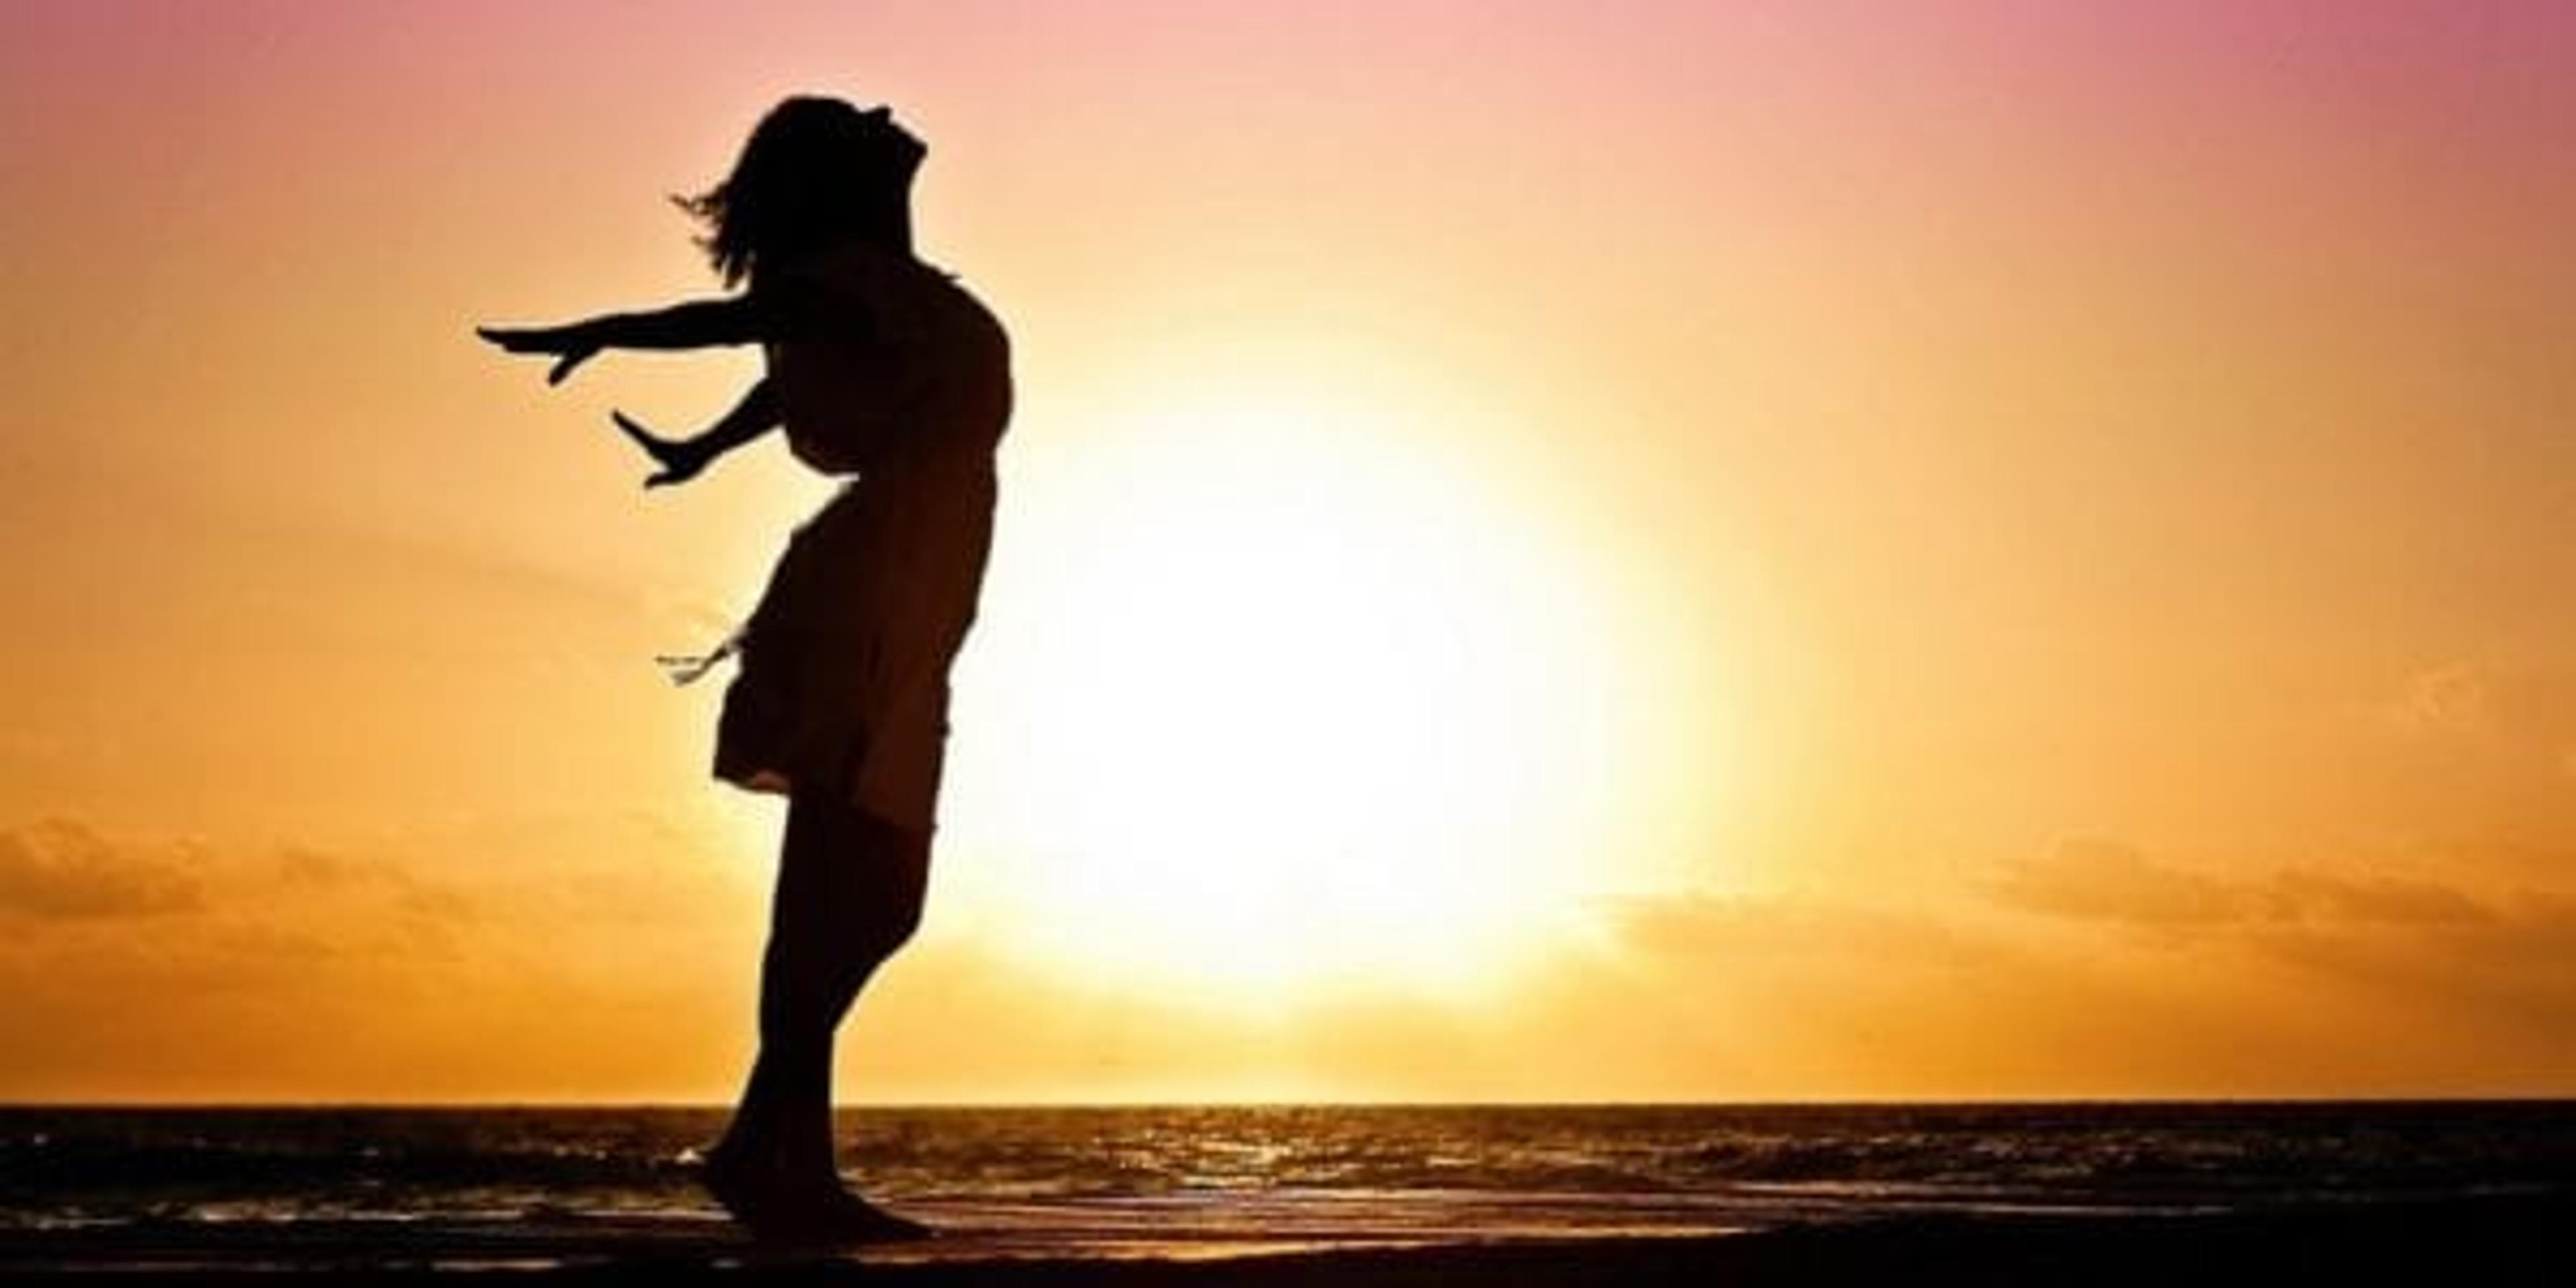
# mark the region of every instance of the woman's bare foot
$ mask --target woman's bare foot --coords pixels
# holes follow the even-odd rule
[[[734,1220],[762,1242],[835,1247],[920,1240],[935,1236],[929,1227],[889,1212],[848,1191],[831,1174],[791,1174],[787,1169],[763,1166],[760,1161],[720,1147],[711,1152],[701,1170],[701,1183]]]
[[[745,1156],[742,1150],[720,1145],[708,1152],[699,1169],[699,1180],[702,1186],[738,1225],[757,1231],[756,1214],[768,1206],[764,1171]]]

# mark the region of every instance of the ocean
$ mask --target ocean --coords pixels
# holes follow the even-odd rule
[[[869,1195],[944,1232],[903,1256],[1207,1256],[1301,1248],[1725,1233],[1926,1213],[2152,1215],[2564,1193],[2576,1188],[2576,1102],[2457,1102],[1759,1106],[906,1108],[849,1110],[840,1121],[845,1168]],[[597,1246],[708,1249],[734,1237],[692,1181],[698,1149],[721,1128],[721,1111],[695,1108],[13,1109],[0,1110],[0,1263],[91,1263],[122,1247],[167,1259],[175,1248],[229,1265],[397,1236],[423,1261],[553,1262]]]

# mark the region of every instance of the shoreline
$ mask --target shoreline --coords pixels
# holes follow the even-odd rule
[[[0,1277],[14,1284],[275,1283],[321,1275],[380,1284],[503,1280],[548,1286],[616,1283],[640,1273],[711,1283],[866,1283],[1140,1288],[1205,1283],[1291,1288],[1310,1286],[1666,1284],[1830,1285],[1906,1281],[1909,1285],[2042,1284],[2297,1283],[2350,1275],[2423,1282],[2561,1283],[2576,1251],[2576,1193],[2553,1192],[2168,1215],[1938,1215],[1797,1224],[1732,1234],[1631,1235],[1244,1252],[1240,1255],[1083,1256],[1050,1250],[1022,1255],[946,1255],[935,1245],[824,1257],[769,1256],[742,1242],[621,1242],[614,1230],[548,1250],[438,1243],[438,1230],[345,1229],[338,1238],[277,1239],[255,1229],[216,1233],[153,1226],[0,1235]]]

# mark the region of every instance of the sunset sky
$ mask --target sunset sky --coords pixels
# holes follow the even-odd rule
[[[717,682],[673,690],[651,658],[711,645],[747,610],[786,534],[829,493],[773,443],[652,494],[607,411],[693,430],[758,373],[756,353],[607,357],[559,390],[470,331],[717,292],[669,195],[707,186],[767,105],[797,91],[887,103],[932,146],[918,192],[919,241],[1012,328],[1020,393],[983,616],[963,656],[928,926],[845,1031],[843,1092],[857,1100],[1659,1099],[2576,1093],[2576,6],[2555,2],[1608,2],[186,3],[0,4],[0,663],[0,1100],[721,1100],[745,1062],[777,807],[707,778]]]

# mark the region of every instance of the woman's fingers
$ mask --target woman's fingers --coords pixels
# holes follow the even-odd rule
[[[559,385],[581,365],[597,354],[599,346],[573,337],[566,328],[522,328],[476,327],[476,335],[512,354],[554,354],[558,360],[548,369],[547,380],[549,385]]]
[[[656,460],[661,468],[644,481],[647,489],[681,483],[695,476],[703,467],[705,461],[695,458],[684,442],[660,438],[621,411],[610,412],[612,421],[618,429]]]
[[[509,353],[554,355],[559,359],[548,372],[548,384],[559,384],[576,368],[597,354],[598,346],[575,337],[567,327],[531,328],[476,327],[477,336]]]
[[[613,423],[619,430],[645,450],[659,458],[667,443],[627,416],[621,411],[612,410],[610,414]]]
[[[648,489],[679,484],[693,478],[703,469],[705,462],[700,460],[677,460],[666,463],[663,468],[646,479],[644,486]]]

